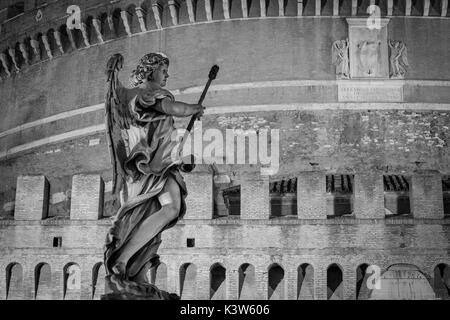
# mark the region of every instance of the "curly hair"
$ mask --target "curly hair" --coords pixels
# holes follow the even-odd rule
[[[130,78],[130,82],[133,87],[135,87],[142,83],[144,79],[146,79],[160,66],[165,65],[169,66],[169,58],[164,54],[159,52],[157,53],[149,53],[143,56],[140,60],[135,70],[132,71]]]

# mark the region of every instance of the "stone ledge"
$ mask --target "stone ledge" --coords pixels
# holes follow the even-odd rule
[[[236,217],[223,217],[212,219],[198,219],[180,220],[176,225],[207,225],[211,226],[220,225],[305,225],[365,225],[369,224],[392,225],[450,225],[450,217],[446,217],[442,219],[406,218],[370,219],[359,219],[352,217],[348,217],[328,219],[299,219],[295,216],[287,218],[255,219],[240,219]],[[0,227],[5,226],[37,226],[35,225],[48,226],[110,226],[112,222],[113,218],[106,217],[99,220],[80,220],[60,219],[56,220],[46,219],[38,221],[18,221],[10,219],[4,220],[0,220]]]

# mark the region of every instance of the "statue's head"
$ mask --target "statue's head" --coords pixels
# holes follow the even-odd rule
[[[131,85],[135,87],[141,84],[146,79],[151,79],[153,72],[161,66],[165,65],[169,66],[169,58],[164,54],[159,52],[157,53],[149,53],[145,55],[140,59],[139,63],[136,68],[132,71],[130,79]]]

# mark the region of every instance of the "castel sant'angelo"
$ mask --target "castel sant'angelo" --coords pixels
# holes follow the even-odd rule
[[[125,58],[119,80],[128,86],[130,73],[145,53],[162,52],[171,59],[167,87],[178,100],[197,103],[213,64],[221,67],[206,96],[204,117],[196,125],[204,152],[208,143],[208,128],[222,131],[227,154],[244,140],[248,153],[239,161],[223,161],[224,157],[198,164],[192,173],[183,173],[188,191],[186,216],[163,234],[160,248],[161,264],[151,278],[159,287],[189,299],[450,299],[450,8],[447,0],[0,0],[0,299],[98,299],[104,292],[103,248],[105,237],[118,206],[111,195],[111,163],[105,133],[105,70],[108,57],[119,52]],[[256,155],[248,151],[253,137],[260,142],[265,132],[271,172],[260,163],[246,161]],[[186,127],[187,119],[180,119],[176,126]]]

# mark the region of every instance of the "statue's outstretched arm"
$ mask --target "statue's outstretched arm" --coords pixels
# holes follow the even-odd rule
[[[161,100],[160,108],[162,112],[169,115],[180,117],[185,117],[193,115],[203,111],[204,107],[198,104],[190,104],[178,101],[173,101],[169,98],[165,98]]]

